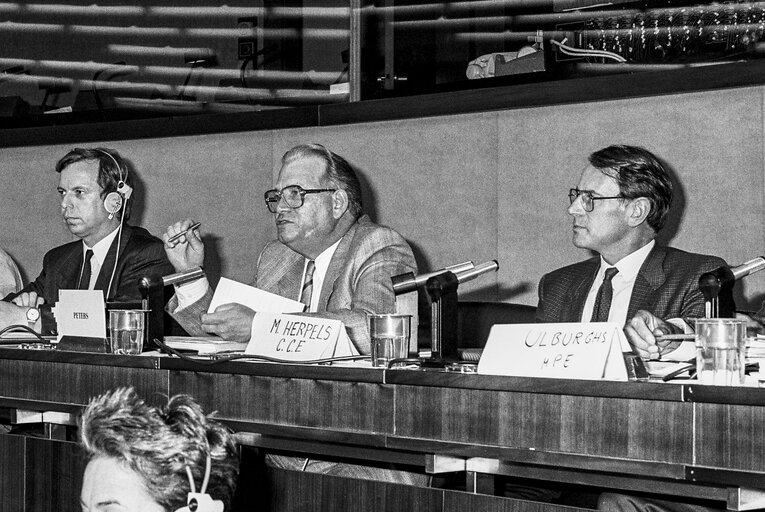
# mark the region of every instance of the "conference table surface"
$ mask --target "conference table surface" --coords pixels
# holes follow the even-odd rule
[[[408,465],[430,473],[466,472],[469,492],[481,492],[480,477],[487,475],[517,476],[630,491],[661,491],[669,495],[727,501],[729,510],[751,509],[765,493],[765,389],[753,387],[720,387],[700,385],[693,381],[679,383],[595,381],[491,376],[466,373],[347,366],[280,364],[246,361],[190,361],[155,353],[133,356],[6,348],[0,349],[0,408],[64,413],[76,417],[90,398],[115,387],[131,385],[151,403],[161,404],[177,393],[187,393],[234,430],[240,443],[261,449]]]

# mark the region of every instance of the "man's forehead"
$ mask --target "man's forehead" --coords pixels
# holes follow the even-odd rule
[[[299,157],[284,164],[280,170],[277,180],[278,183],[283,186],[294,184],[310,183],[317,184],[325,177],[325,165],[324,161],[317,157],[311,156]]]
[[[67,185],[68,187],[79,186],[100,187],[97,182],[98,178],[98,162],[88,161],[80,161],[72,164],[61,170],[59,181],[59,185]]]
[[[618,190],[619,186],[616,177],[616,171],[609,169],[599,169],[589,165],[583,171],[577,188],[584,191],[601,192],[605,190]]]

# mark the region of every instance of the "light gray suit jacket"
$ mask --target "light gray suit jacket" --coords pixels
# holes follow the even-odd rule
[[[392,229],[374,224],[366,214],[357,220],[341,240],[331,260],[322,286],[317,312],[304,314],[340,320],[344,323],[351,339],[361,354],[369,354],[370,348],[367,314],[396,313],[396,301],[390,277],[407,272],[416,272],[416,264],[410,247],[404,239]],[[305,258],[277,240],[267,244],[259,256],[253,286],[279,295],[298,300]],[[213,291],[208,290],[207,294],[198,301],[184,309],[171,314],[190,335],[205,335],[200,323],[200,315],[208,310]],[[168,306],[168,312],[177,309],[177,298],[173,297]]]

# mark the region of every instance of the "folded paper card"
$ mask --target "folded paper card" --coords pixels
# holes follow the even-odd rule
[[[103,292],[99,290],[59,290],[59,300],[52,308],[57,324],[58,341],[64,336],[76,336],[102,339],[106,338],[106,330],[105,307]]]
[[[344,325],[340,320],[286,314],[264,313],[259,312],[255,315],[252,331],[253,335],[244,353],[297,362],[305,362],[335,357],[358,355],[357,351],[347,335]]]
[[[523,324],[493,325],[478,366],[478,374],[596,380],[602,379],[627,381],[628,377],[623,352],[631,352],[630,347],[622,330],[617,323],[560,323],[548,324]]]
[[[223,304],[236,303],[244,305],[258,312],[291,313],[302,312],[305,307],[303,303],[226,278],[221,278],[215,290],[208,312],[214,312],[216,308]]]

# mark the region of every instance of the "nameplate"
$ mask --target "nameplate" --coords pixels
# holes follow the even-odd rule
[[[631,349],[622,330],[617,323],[560,323],[548,324],[537,323],[529,324],[493,325],[478,365],[478,374],[515,376],[598,380],[602,379],[626,381],[628,377],[623,354]]]
[[[57,323],[57,334],[59,342],[62,336],[71,336],[102,339],[106,338],[106,329],[105,308],[103,292],[99,290],[59,290],[59,301],[51,308]]]
[[[253,320],[252,337],[245,350],[246,354],[258,355],[296,362],[305,362],[328,358],[358,354],[346,333],[344,325],[340,320],[295,315],[257,312]]]

